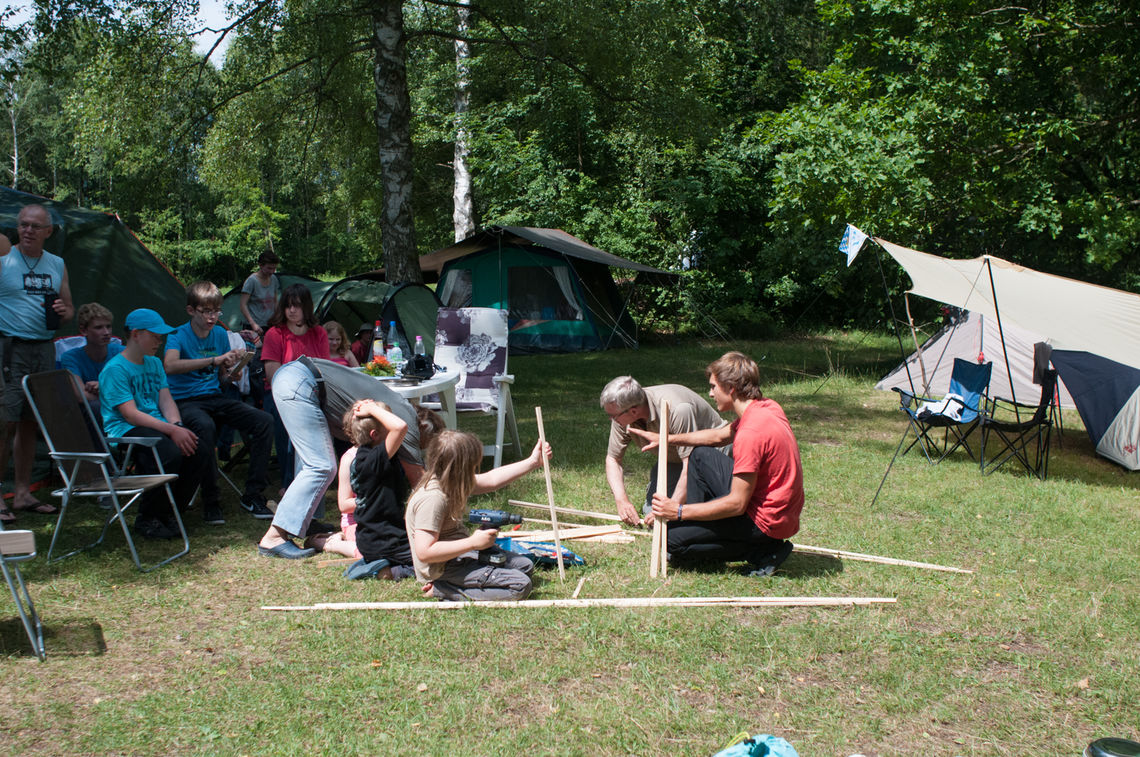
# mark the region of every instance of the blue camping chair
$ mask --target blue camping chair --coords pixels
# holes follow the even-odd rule
[[[969,445],[968,438],[979,423],[980,414],[984,408],[992,371],[992,363],[978,364],[955,357],[948,393],[945,397],[938,399],[917,396],[899,388],[893,388],[900,396],[900,409],[908,416],[908,425],[896,450],[895,459],[911,432],[915,437],[901,454],[909,452],[915,445],[919,445],[928,461],[933,464],[940,462],[960,447],[966,450],[972,459],[978,459]]]

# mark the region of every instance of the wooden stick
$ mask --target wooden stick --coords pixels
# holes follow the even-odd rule
[[[571,599],[577,599],[580,592],[586,580],[587,576],[583,575],[580,579],[572,595]]]
[[[535,409],[539,436],[540,456],[542,461],[554,539],[560,582],[565,583],[565,570],[554,499],[551,476],[549,466],[549,461],[543,451],[545,444],[545,437],[541,407],[536,406]]]
[[[692,607],[713,606],[736,607],[847,607],[897,603],[894,597],[694,597],[690,598],[650,597],[618,598],[557,599],[541,600],[461,602],[406,601],[327,603],[304,606],[261,606],[264,611],[373,610],[404,610],[409,609],[448,610],[464,608],[575,608],[598,607],[633,608],[642,607]]]
[[[565,540],[586,538],[595,536],[621,534],[621,528],[615,525],[605,525],[601,526],[589,526],[570,529],[560,528],[558,532],[559,538]],[[554,532],[550,530],[534,531],[525,531],[500,532],[500,538],[505,537],[527,541],[551,541],[554,537]]]
[[[317,567],[321,567],[345,565],[357,562],[358,558],[337,558],[333,559],[326,559],[317,561]]]
[[[566,507],[559,506],[553,508],[554,512],[611,521],[620,521],[621,518],[615,514],[595,512]],[[546,511],[550,509],[548,505],[519,500],[509,499],[508,504],[524,508]]]
[[[667,457],[668,441],[668,403],[662,399],[658,413],[659,429],[657,477],[656,491],[664,497],[668,496],[667,486],[668,482],[667,469],[668,461]],[[666,574],[667,552],[667,524],[659,518],[654,518],[653,525],[653,536],[650,565],[650,577],[655,578],[660,573],[663,578]]]
[[[796,544],[793,551],[809,554],[814,554],[854,560],[927,569],[932,570],[957,573],[972,574],[972,570],[915,561],[906,560],[838,550],[822,547],[815,547],[806,545]]]

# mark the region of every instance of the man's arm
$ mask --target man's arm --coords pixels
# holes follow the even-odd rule
[[[687,489],[687,483],[688,457],[687,455],[681,459],[681,469],[679,478],[672,494],[672,499],[682,505],[686,503]]]
[[[127,400],[116,407],[126,423],[133,427],[150,428],[166,435],[176,444],[183,455],[192,454],[197,447],[197,436],[188,429],[174,424],[180,422],[177,407],[168,390],[163,388],[159,397],[159,406],[166,420],[160,420],[139,410],[134,400]],[[172,407],[172,414],[168,407]]]
[[[166,374],[180,374],[212,367],[222,367],[236,363],[243,352],[232,350],[220,355],[198,358],[182,358],[180,349],[176,347],[165,350],[163,364]]]
[[[720,520],[745,514],[756,483],[756,473],[740,473],[733,475],[730,491],[727,495],[707,502],[697,503],[680,503],[664,496],[660,492],[653,494],[653,516],[666,521],[676,521],[680,512],[682,520],[692,520],[701,521]]]
[[[630,525],[638,525],[643,522],[637,509],[629,499],[624,483],[624,468],[622,460],[606,454],[605,463],[605,469],[607,481],[613,493],[618,515],[621,517],[622,521]]]
[[[242,291],[240,295],[240,310],[245,321],[251,325],[251,330],[259,334],[262,332],[262,328],[254,320],[248,308],[248,304],[251,297],[251,293]]]
[[[70,321],[74,317],[75,311],[73,304],[70,288],[68,271],[65,265],[64,267],[61,284],[59,293],[59,297],[53,305],[55,312],[59,314],[62,322]]]
[[[701,430],[667,435],[667,440],[670,445],[674,445],[694,447],[699,446],[723,446],[732,441],[732,433],[731,424],[727,424],[718,428]],[[643,442],[642,451],[647,452],[657,448],[660,434],[631,427],[627,431]]]

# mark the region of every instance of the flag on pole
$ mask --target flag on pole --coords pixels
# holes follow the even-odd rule
[[[850,224],[847,224],[845,232],[839,246],[839,251],[847,256],[847,267],[851,265],[868,236],[862,231]]]

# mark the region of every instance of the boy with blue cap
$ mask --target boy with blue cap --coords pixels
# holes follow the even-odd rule
[[[125,320],[128,337],[123,350],[106,364],[99,377],[99,391],[105,432],[110,437],[158,437],[157,451],[165,472],[180,475],[171,487],[176,503],[183,510],[187,507],[211,460],[212,450],[198,443],[198,437],[183,425],[177,405],[171,395],[161,360],[155,356],[165,336],[173,330],[155,310],[143,308],[132,311]],[[146,539],[173,538],[180,534],[160,488],[143,495],[135,523],[136,530]],[[153,456],[144,454],[136,457],[136,466],[142,474],[158,474]]]

